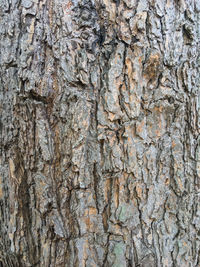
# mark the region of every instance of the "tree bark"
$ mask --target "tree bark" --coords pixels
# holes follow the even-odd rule
[[[0,110],[1,114],[0,129],[1,146],[0,171],[0,266],[87,266],[111,266],[118,267],[129,266],[188,267],[200,266],[200,186],[199,182],[200,168],[199,108],[198,104],[199,76],[200,6],[199,1],[190,0],[35,0],[0,0]]]

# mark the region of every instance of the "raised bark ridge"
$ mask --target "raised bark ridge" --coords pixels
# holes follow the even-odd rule
[[[199,110],[198,101],[199,79],[200,3],[194,0],[115,0],[70,0],[0,0],[0,102],[1,119],[0,126],[1,148],[0,175],[0,265],[7,266],[143,266],[193,266],[199,266],[200,228],[199,187],[200,165]]]

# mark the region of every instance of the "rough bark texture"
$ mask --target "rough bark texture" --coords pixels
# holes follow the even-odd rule
[[[0,189],[0,266],[113,266],[117,267],[130,266],[171,266],[189,267],[200,266],[200,188],[199,184],[200,168],[200,149],[198,105],[199,73],[200,2],[195,0],[38,0],[0,0],[0,110],[1,114],[0,131],[1,144]]]

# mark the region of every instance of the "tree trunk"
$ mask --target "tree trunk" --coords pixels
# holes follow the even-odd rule
[[[200,6],[199,0],[42,0],[0,0],[0,109],[1,113],[0,132],[1,141],[0,182],[0,266],[79,266],[112,266],[116,267],[133,266],[165,266],[188,267],[200,266],[200,186],[199,182],[200,170],[200,149],[198,105],[199,74]]]

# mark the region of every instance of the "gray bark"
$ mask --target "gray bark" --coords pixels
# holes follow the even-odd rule
[[[199,252],[200,248],[200,187],[199,183],[200,169],[199,108],[198,100],[199,80],[200,2],[193,0],[68,0],[0,0],[0,110],[1,114],[0,131],[1,144],[0,173],[0,266],[112,266],[116,267],[131,266],[164,266],[191,267],[200,266]]]

